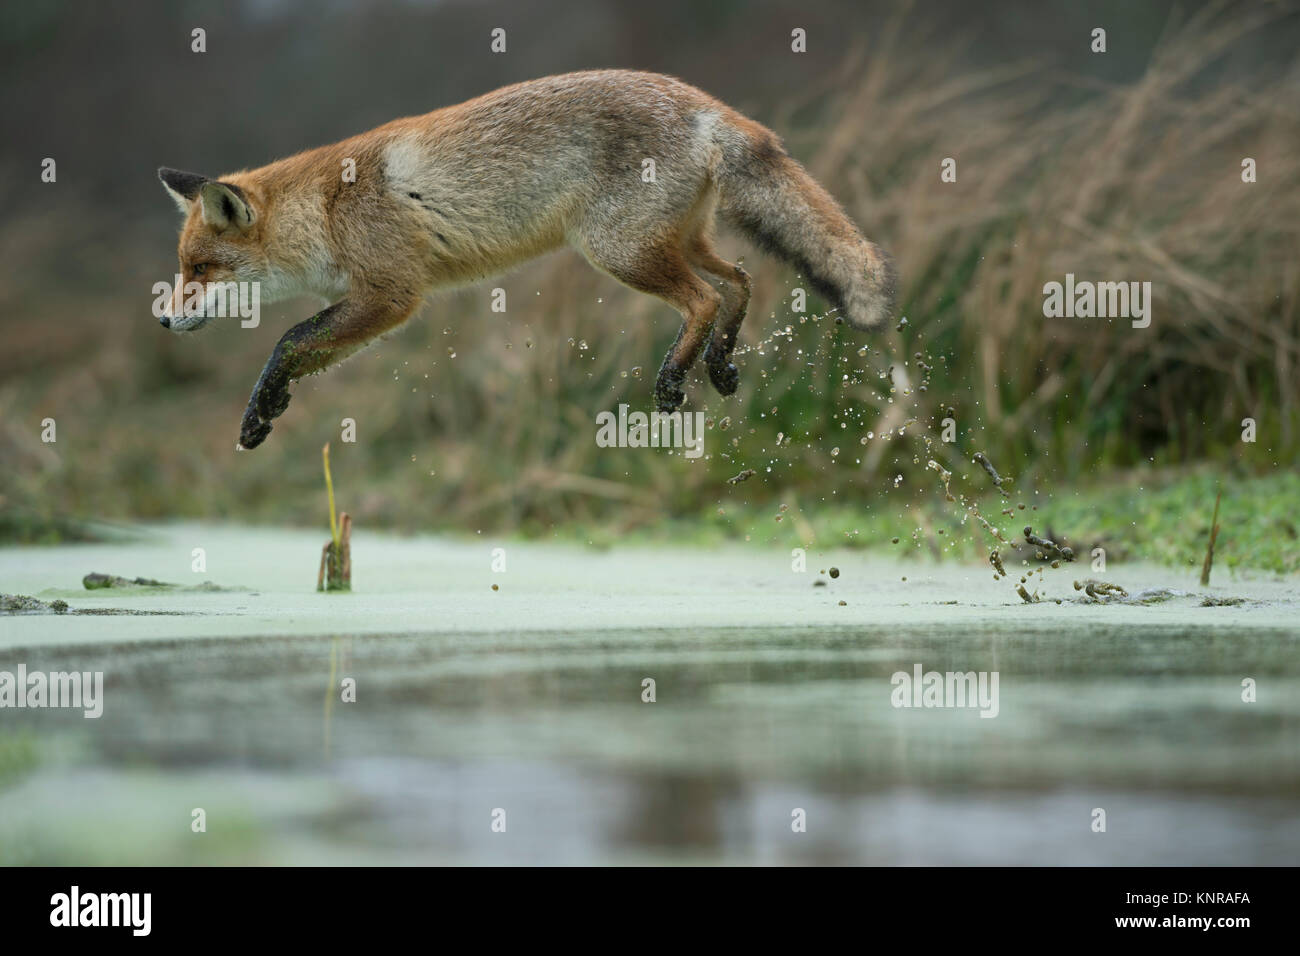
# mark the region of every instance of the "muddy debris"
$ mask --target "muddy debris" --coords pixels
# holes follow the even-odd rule
[[[1023,531],[1026,542],[1040,550],[1036,555],[1040,560],[1053,560],[1057,558],[1062,559],[1068,562],[1075,560],[1074,551],[1068,547],[1059,546],[1051,540],[1034,534],[1031,526],[1026,526]]]
[[[69,610],[66,601],[58,600],[48,603],[27,595],[0,594],[0,613],[13,614],[64,614]]]
[[[66,612],[72,615],[91,616],[193,616],[193,612],[153,610],[143,610],[119,608],[77,608]]]
[[[1189,596],[1187,592],[1167,587],[1158,587],[1141,591],[1131,597],[1126,603],[1133,603],[1151,605],[1162,603],[1176,598]]]
[[[996,572],[996,577],[1006,577],[1007,573],[1004,568],[999,551],[995,549],[989,554],[989,560]]]
[[[1002,496],[1009,498],[1011,494],[1004,488],[1004,484],[1011,484],[1010,479],[1001,477],[987,456],[982,452],[976,452],[974,456],[974,461],[982,467],[984,471],[988,474],[992,482]]]
[[[731,478],[727,479],[727,484],[737,484],[748,480],[757,474],[756,470],[752,469],[745,469]]]
[[[86,608],[72,609],[64,600],[55,600],[48,603],[27,595],[0,594],[0,615],[50,615],[119,616],[184,616],[189,612],[173,611],[155,611],[114,608]]]
[[[195,585],[182,585],[141,577],[130,579],[119,576],[94,572],[84,576],[82,582],[86,590],[144,588],[164,589],[176,591],[217,593],[226,592],[249,591],[243,587],[224,587],[208,581]]]
[[[93,572],[83,576],[82,582],[85,589],[90,590],[114,588],[151,587],[158,588],[179,588],[179,585],[148,578],[140,577],[129,579],[119,576]]]
[[[1132,606],[1152,606],[1178,600],[1193,602],[1200,607],[1238,606],[1253,603],[1242,597],[1206,595],[1166,586],[1149,588],[1130,595],[1122,586],[1094,579],[1074,582],[1075,589],[1082,592],[1074,601],[1085,604],[1120,604]]]
[[[1081,590],[1090,598],[1099,602],[1111,597],[1126,598],[1130,595],[1122,586],[1096,579],[1086,579],[1082,581],[1075,580],[1074,585],[1075,590]]]

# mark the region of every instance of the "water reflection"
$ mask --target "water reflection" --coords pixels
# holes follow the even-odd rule
[[[1291,633],[1257,631],[1244,638],[1212,628],[1057,629],[1047,632],[874,631],[861,628],[276,638],[30,651],[23,662],[32,670],[104,670],[105,712],[96,722],[62,711],[6,710],[0,730],[0,757],[14,740],[34,747],[38,759],[0,777],[0,861],[22,825],[27,853],[42,862],[113,862],[126,852],[131,862],[278,861],[636,862],[1102,863],[1293,862],[1300,854],[1294,798],[1300,791],[1300,670]],[[938,672],[998,672],[998,717],[986,720],[973,708],[893,707],[891,675],[917,667]],[[177,793],[197,788],[248,822],[242,843],[183,843],[155,822]],[[72,849],[55,837],[72,816],[94,822],[90,845]],[[1106,807],[1109,833],[1090,832],[1090,809]],[[1258,702],[1241,702],[1242,677],[1260,682]],[[492,808],[508,811],[506,834],[489,829]],[[642,701],[644,678],[655,680],[656,702]],[[154,807],[136,826],[132,812],[114,807]],[[795,809],[806,814],[806,833],[791,828]],[[354,700],[340,693],[343,680],[355,680]],[[0,671],[18,664],[0,655]]]

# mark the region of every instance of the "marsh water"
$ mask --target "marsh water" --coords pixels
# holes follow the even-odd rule
[[[970,634],[843,627],[589,633],[423,634],[194,640],[24,654],[26,669],[104,671],[107,708],[98,720],[67,711],[9,711],[5,719],[0,855],[4,862],[475,862],[582,863],[656,861],[795,863],[1295,863],[1300,857],[1299,681],[1289,633],[1255,633],[1244,661],[1220,634],[1168,628]],[[917,664],[938,671],[996,671],[1000,674],[997,717],[983,719],[976,708],[897,708],[890,676]],[[1257,703],[1242,704],[1239,682],[1248,671],[1262,687]],[[356,700],[344,703],[336,688],[346,676],[356,681]],[[192,832],[192,809],[206,811],[206,834]],[[1106,832],[1092,831],[1095,807],[1106,810]],[[792,829],[796,807],[806,812],[806,833]],[[654,679],[654,702],[645,701],[644,679]]]
[[[357,594],[325,596],[312,591],[320,534],[174,528],[145,545],[0,550],[4,586],[85,607],[172,611],[172,615],[0,617],[0,670],[103,672],[103,716],[90,720],[74,709],[0,709],[0,863],[451,863],[1280,864],[1300,862],[1300,638],[1296,581],[1227,581],[1217,593],[1247,596],[1243,605],[1203,607],[1194,596],[1150,606],[1026,605],[990,585],[987,569],[874,563],[854,553],[833,556],[843,574],[816,587],[778,554],[657,550],[588,553],[544,545],[510,545],[510,572],[493,576],[487,543],[359,538],[354,551]],[[175,580],[199,541],[219,582],[257,586],[240,592],[77,592],[78,576],[94,569]],[[894,675],[926,672],[997,675],[996,706],[900,706]],[[1132,588],[1186,578],[1136,566],[1118,572]]]

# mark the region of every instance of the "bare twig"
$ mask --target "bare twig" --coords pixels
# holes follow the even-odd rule
[[[1216,496],[1216,501],[1208,543],[1207,550],[1201,573],[1200,584],[1203,588],[1209,585],[1215,545],[1220,527],[1218,520],[1220,507],[1221,493],[1221,488]]]

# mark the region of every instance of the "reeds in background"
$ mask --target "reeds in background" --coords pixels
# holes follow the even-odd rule
[[[1225,73],[1222,58],[1293,14],[1289,7],[1215,4],[1170,24],[1135,82],[1108,83],[1046,65],[1034,57],[953,75],[941,25],[916,24],[923,13],[905,10],[864,42],[819,84],[790,91],[781,102],[734,103],[771,126],[900,265],[905,329],[870,339],[828,319],[814,296],[804,317],[789,308],[799,276],[726,236],[722,248],[756,274],[737,397],[722,402],[696,370],[688,406],[711,417],[705,458],[596,447],[595,414],[624,402],[648,410],[654,374],[678,324],[669,307],[620,287],[567,252],[434,302],[405,329],[336,370],[295,387],[293,403],[261,450],[234,453],[240,413],[277,328],[301,307],[268,316],[258,336],[230,326],[184,339],[161,334],[136,296],[110,325],[93,282],[40,297],[11,274],[1,300],[24,316],[8,336],[11,355],[0,389],[1,506],[8,515],[165,518],[197,516],[310,523],[320,512],[317,448],[334,438],[335,470],[357,493],[351,511],[361,526],[542,532],[566,523],[624,528],[711,512],[730,499],[878,504],[881,494],[932,493],[924,459],[935,453],[957,462],[982,449],[1024,489],[1095,480],[1125,469],[1215,461],[1263,471],[1295,463],[1300,433],[1300,65],[1274,60]],[[1151,281],[1154,295],[1152,326],[1134,330],[1126,320],[1044,318],[1042,285],[1067,274],[1099,281]],[[0,232],[0,252],[17,263],[43,232],[74,227],[66,209]],[[960,440],[927,452],[916,438],[953,407]],[[132,257],[102,229],[103,270]],[[58,445],[42,445],[35,423],[47,415],[59,421]],[[508,313],[489,311],[489,288],[507,289]],[[914,356],[920,351],[935,369],[923,394]],[[357,421],[357,444],[337,443],[342,418]],[[1241,442],[1241,419],[1258,421],[1258,442]],[[940,182],[940,161],[957,160],[957,182]],[[1242,158],[1255,159],[1259,181],[1242,183]],[[744,467],[759,473],[741,486],[724,483]]]

